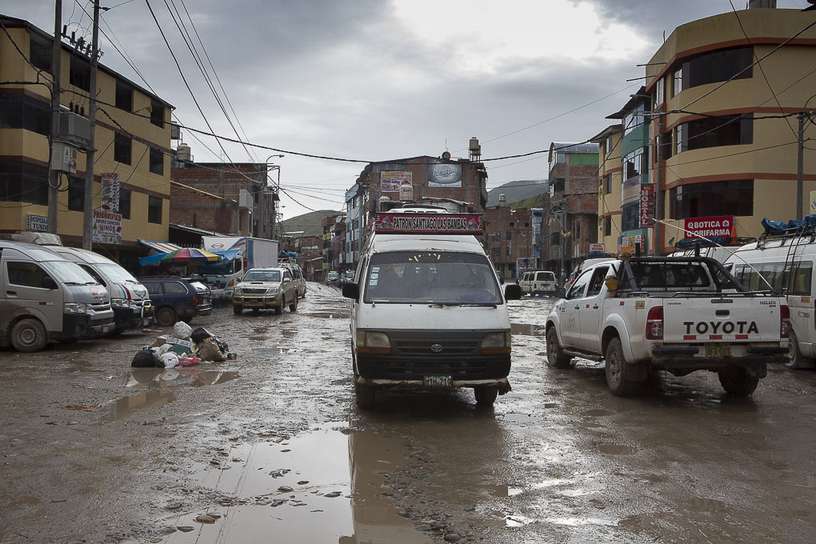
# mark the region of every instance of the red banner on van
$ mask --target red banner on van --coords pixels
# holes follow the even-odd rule
[[[686,218],[684,221],[684,227],[687,238],[696,238],[700,237],[709,238],[718,237],[735,238],[735,229],[734,216],[704,216],[702,217]]]
[[[482,218],[480,214],[461,213],[457,214],[417,213],[377,213],[374,220],[374,229],[375,233],[400,234],[442,234],[453,235],[482,234]]]

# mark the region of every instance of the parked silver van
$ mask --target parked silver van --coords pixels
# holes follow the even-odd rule
[[[119,264],[97,253],[79,248],[60,246],[48,246],[49,249],[68,260],[76,263],[101,284],[107,288],[114,314],[116,327],[114,332],[120,332],[131,329],[139,329],[152,319],[153,309],[147,288],[143,285]]]
[[[31,352],[44,349],[50,341],[68,341],[99,336],[113,331],[115,325],[109,295],[103,286],[76,264],[41,246],[25,243],[0,240],[0,345],[10,345],[18,351]]]

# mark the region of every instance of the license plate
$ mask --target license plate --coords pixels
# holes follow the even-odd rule
[[[730,346],[727,344],[705,344],[705,353],[706,357],[717,358],[723,358],[730,357]]]
[[[425,376],[423,380],[425,387],[432,388],[452,388],[452,380],[451,376]]]

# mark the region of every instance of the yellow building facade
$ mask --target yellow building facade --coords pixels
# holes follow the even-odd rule
[[[106,255],[130,261],[136,257],[138,240],[168,240],[171,161],[171,104],[101,64],[97,76],[98,104],[95,133],[94,208],[101,204],[101,174],[117,173],[121,184],[119,204],[122,215],[122,242],[115,245],[94,245],[94,249]],[[43,226],[47,216],[50,115],[50,92],[47,86],[27,82],[51,83],[51,57],[52,37],[26,21],[0,16],[5,32],[0,29],[0,81],[7,83],[0,85],[0,232],[10,233],[27,230],[33,225]],[[58,205],[58,233],[66,244],[80,245],[83,228],[82,197],[84,199],[85,153],[77,154],[76,174],[62,174]],[[63,108],[85,116],[89,110],[89,58],[63,44],[60,75],[60,102]]]
[[[621,124],[610,126],[590,140],[599,145],[598,194],[598,239],[604,246],[606,252],[616,253],[622,232],[621,216],[622,188],[621,142],[622,132]]]
[[[656,251],[668,252],[689,233],[683,231],[685,222],[719,216],[733,218],[733,237],[754,237],[762,233],[761,218],[788,219],[810,213],[811,192],[816,190],[816,141],[805,142],[803,210],[796,210],[798,120],[795,113],[816,107],[816,27],[801,31],[816,21],[816,13],[789,9],[751,9],[704,18],[678,27],[650,59],[646,68],[646,93],[651,96],[650,135],[652,180],[663,209],[662,218],[668,225],[659,225],[654,231]],[[805,138],[816,138],[816,126],[807,121]],[[790,114],[787,118],[767,118]]]

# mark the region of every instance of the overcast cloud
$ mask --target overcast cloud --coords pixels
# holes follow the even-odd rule
[[[251,142],[277,147],[370,160],[381,160],[425,154],[438,156],[447,147],[454,156],[465,156],[468,137],[479,136],[485,158],[546,148],[551,141],[585,140],[606,126],[605,116],[617,110],[640,85],[624,81],[644,74],[635,65],[646,61],[672,28],[690,20],[731,10],[727,0],[314,0],[305,1],[219,0],[184,0]],[[176,112],[186,125],[206,128],[191,100],[143,0],[132,0],[103,14],[105,22],[158,94],[176,106]],[[350,186],[362,167],[287,156],[281,160],[282,182],[305,207],[340,209],[343,190]],[[213,99],[171,19],[164,0],[150,1],[205,112],[218,133],[231,136],[231,128]],[[537,158],[490,164],[488,187],[517,179],[546,178],[546,154]],[[28,19],[44,30],[53,28],[52,1],[4,0],[3,14]],[[63,0],[64,22],[90,37],[90,21],[74,1]],[[104,63],[140,83],[140,79],[103,39]],[[188,133],[183,133],[197,160],[220,160]],[[615,95],[579,111],[545,123],[539,122],[618,91]],[[229,157],[235,162],[249,160],[240,144],[225,144]],[[305,208],[284,196],[285,218],[304,212]],[[804,7],[806,0],[780,0],[780,7]],[[259,162],[272,152],[253,150]],[[210,149],[219,149],[212,139],[203,138]],[[107,0],[103,5],[115,6],[126,0]],[[181,0],[174,1],[183,14]]]

